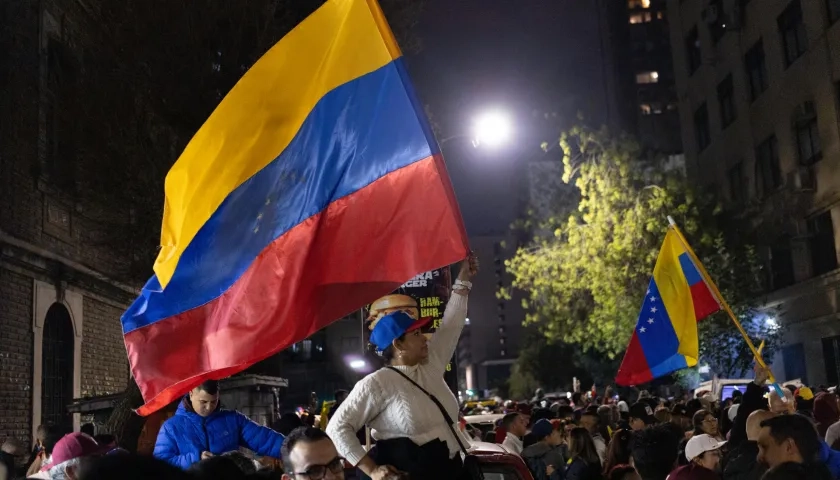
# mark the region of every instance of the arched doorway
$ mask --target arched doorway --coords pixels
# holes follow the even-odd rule
[[[74,336],[73,324],[70,314],[63,304],[55,303],[49,307],[44,323],[43,333],[42,368],[41,411],[41,423],[53,426],[59,433],[69,433],[73,431],[73,416],[66,411],[73,398],[74,356]]]

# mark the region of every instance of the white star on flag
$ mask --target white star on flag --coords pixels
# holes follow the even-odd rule
[[[649,318],[648,321],[649,324],[653,324],[654,323],[654,319],[653,318]]]
[[[652,313],[656,313],[657,312],[657,308],[656,307],[652,307],[651,310]]]
[[[652,296],[651,295],[650,300],[653,302],[655,302],[657,298],[658,297]]]
[[[640,330],[641,333],[645,333],[646,329],[645,327],[642,327]]]

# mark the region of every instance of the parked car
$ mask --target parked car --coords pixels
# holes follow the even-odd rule
[[[485,436],[490,432],[493,432],[496,426],[496,422],[503,418],[504,414],[485,414],[481,415],[473,415],[465,416],[464,419],[467,428],[473,436],[477,436],[483,440],[489,438]]]

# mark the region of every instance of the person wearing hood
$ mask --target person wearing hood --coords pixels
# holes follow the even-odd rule
[[[535,480],[556,480],[560,478],[566,464],[566,455],[562,445],[563,441],[562,433],[548,420],[540,419],[534,425],[531,432],[538,441],[522,450],[521,456],[531,471]]]
[[[210,380],[201,384],[184,397],[177,410],[175,415],[164,422],[158,435],[153,456],[172,465],[185,469],[202,460],[246,447],[261,456],[279,458],[284,436],[273,430],[259,425],[237,411],[221,409],[219,402],[219,382]]]

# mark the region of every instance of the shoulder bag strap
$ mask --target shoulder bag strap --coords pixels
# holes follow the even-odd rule
[[[437,398],[405,374],[397,369],[387,365],[387,368],[397,373],[408,381],[428,396],[438,408],[443,416],[449,428],[465,455],[468,453],[468,449],[466,448],[457,432],[453,427],[454,423],[451,417],[448,413],[445,408]]]

